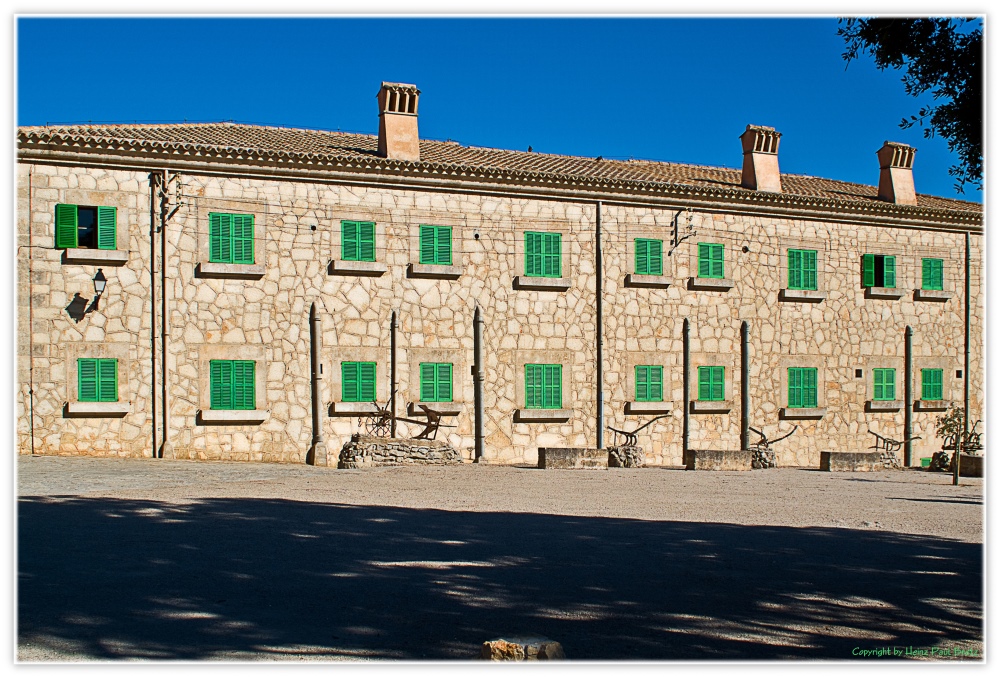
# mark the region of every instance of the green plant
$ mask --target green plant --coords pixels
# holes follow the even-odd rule
[[[938,427],[936,431],[937,435],[943,438],[947,441],[952,440],[957,440],[963,432],[965,412],[963,407],[953,407],[944,416],[937,419]]]

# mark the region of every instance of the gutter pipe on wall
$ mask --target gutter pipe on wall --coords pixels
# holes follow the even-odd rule
[[[173,458],[173,450],[170,441],[168,391],[168,342],[169,334],[168,311],[167,264],[166,252],[167,228],[169,202],[168,193],[169,171],[165,169],[161,171],[160,200],[160,243],[161,249],[160,256],[161,278],[161,347],[162,365],[161,369],[163,440],[159,456],[163,458]]]
[[[394,309],[391,313],[390,330],[390,383],[390,394],[389,399],[390,419],[391,423],[390,430],[390,438],[396,438],[396,400],[397,378],[397,357],[396,353],[397,341],[397,314]]]
[[[913,377],[912,356],[912,343],[913,331],[911,326],[907,325],[904,334],[904,352],[905,356],[904,373],[904,467],[910,467],[912,455],[912,444],[911,440],[912,432],[913,397],[912,386]]]
[[[473,370],[475,415],[474,422],[474,462],[479,463],[483,459],[484,443],[483,425],[484,421],[484,406],[483,393],[484,379],[482,349],[482,339],[483,321],[480,309],[477,303],[474,314],[474,363]]]
[[[741,408],[740,431],[740,450],[748,450],[749,444],[750,378],[749,371],[749,330],[747,321],[743,321],[741,325]]]
[[[150,249],[150,281],[149,286],[151,303],[150,308],[151,378],[151,436],[152,440],[151,453],[152,458],[157,458],[159,437],[158,432],[157,382],[157,323],[156,312],[157,304],[156,289],[157,261],[155,253],[157,228],[157,202],[156,198],[157,182],[159,175],[155,172],[150,172],[149,179]]]
[[[689,445],[690,401],[690,323],[688,317],[683,320],[682,338],[683,336],[683,379],[682,402],[683,408],[682,431],[682,458],[686,462]]]
[[[964,297],[965,311],[965,331],[964,350],[963,383],[964,390],[963,397],[963,435],[960,440],[964,441],[969,429],[970,385],[970,353],[971,317],[971,234],[966,231],[965,238],[965,293]],[[953,466],[953,485],[959,485],[961,456],[960,445],[956,444],[955,456]]]
[[[321,376],[322,372],[321,353],[321,322],[317,312],[316,303],[312,302],[310,311],[311,387],[312,420],[313,436],[312,446],[306,458],[306,463],[316,466],[328,466],[327,451],[324,439],[321,411]]]
[[[596,204],[595,235],[595,262],[596,284],[596,353],[597,411],[596,425],[597,431],[596,440],[598,449],[604,449],[604,402],[603,379],[603,287],[602,283],[603,275],[601,240],[601,228],[602,204],[599,200]]]
[[[34,336],[33,313],[33,210],[32,206],[33,190],[33,166],[29,166],[28,199],[28,280],[29,292],[28,296],[29,324],[27,335],[28,339],[29,363],[29,405],[30,441],[31,455],[35,454],[34,388],[34,358],[33,354]]]

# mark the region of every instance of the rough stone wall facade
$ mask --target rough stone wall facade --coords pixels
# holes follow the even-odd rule
[[[18,177],[18,246],[19,288],[18,441],[20,453],[153,456],[153,434],[163,439],[150,410],[159,390],[153,381],[152,323],[162,323],[151,294],[167,294],[168,455],[178,458],[303,462],[311,442],[309,308],[316,302],[322,322],[322,412],[327,448],[335,451],[358,430],[358,407],[343,407],[340,361],[376,361],[378,402],[389,400],[390,317],[397,312],[397,414],[419,400],[418,363],[453,362],[455,426],[439,435],[470,460],[473,453],[473,313],[478,304],[484,320],[485,463],[536,463],[538,447],[593,447],[597,439],[595,203],[341,185],[302,181],[182,174],[166,232],[166,288],[149,268],[159,257],[158,235],[151,236],[150,178],[147,172],[20,163]],[[866,412],[874,367],[896,367],[898,399],[903,399],[903,329],[913,326],[914,375],[923,367],[943,368],[945,400],[962,401],[964,321],[964,234],[921,229],[858,225],[708,211],[605,204],[602,211],[605,424],[629,431],[653,415],[625,409],[635,400],[635,365],[664,365],[664,398],[671,414],[638,436],[649,464],[682,465],[682,319],[691,320],[692,399],[697,398],[697,366],[725,365],[727,414],[691,413],[691,449],[735,449],[739,446],[740,323],[750,326],[751,423],[774,437],[798,423],[800,431],[778,446],[778,464],[818,467],[820,450],[861,451],[874,442],[867,429],[902,439],[904,412]],[[54,205],[61,202],[119,206],[118,247],[130,251],[126,265],[102,267],[109,285],[97,308],[76,321],[67,310],[76,294],[92,298],[95,265],[64,264],[54,244]],[[209,360],[256,360],[256,408],[266,413],[255,423],[220,423],[202,420],[209,407]],[[120,357],[120,396],[131,409],[121,418],[68,418],[62,410],[75,396],[76,357]],[[212,211],[255,215],[255,269],[231,278],[208,272],[208,215]],[[524,364],[538,362],[563,364],[563,407],[572,411],[563,421],[521,422],[515,412],[525,406]],[[567,290],[521,289],[514,280],[524,274],[524,231],[560,232]],[[821,302],[781,301],[788,247],[818,249]],[[376,222],[376,258],[385,271],[345,271],[340,252],[341,220]],[[818,367],[820,419],[782,420],[789,366]],[[980,236],[973,236],[972,419],[982,418],[982,302]],[[454,267],[442,277],[417,268],[419,224],[452,226]],[[867,252],[897,256],[899,300],[868,299],[861,285],[861,255]],[[729,290],[692,289],[699,242],[723,243]],[[651,286],[625,284],[634,267],[636,237],[664,240],[664,275]],[[921,256],[944,258],[947,302],[916,300]],[[933,431],[939,412],[913,412],[914,463],[941,446]],[[416,433],[419,428],[401,422],[397,436]]]

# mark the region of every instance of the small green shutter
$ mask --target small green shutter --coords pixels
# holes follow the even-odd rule
[[[525,398],[526,408],[533,409],[542,408],[542,365],[525,364],[525,385],[526,393]]]
[[[555,233],[543,233],[543,266],[542,275],[545,277],[551,277],[556,278],[561,277],[561,234]]]
[[[233,243],[232,247],[233,255],[233,263],[240,264],[254,264],[254,215],[231,215],[232,223]]]
[[[342,402],[360,402],[359,372],[359,363],[355,362],[342,362]]]
[[[722,244],[708,243],[699,243],[698,277],[709,278],[718,278],[720,279],[724,277],[724,248]]]
[[[98,373],[98,399],[103,402],[117,402],[118,398],[118,390],[117,359],[100,359],[97,361]]]
[[[922,289],[927,290],[943,290],[943,259],[925,258],[922,261]]]
[[[56,248],[77,248],[78,238],[77,205],[71,204],[57,204],[55,207],[55,224]]]
[[[818,397],[817,382],[818,368],[788,368],[788,408],[817,408]]]
[[[895,256],[884,256],[884,277],[883,286],[887,288],[895,288],[896,284],[896,275]]]
[[[795,290],[817,290],[817,250],[801,250],[789,249],[788,254],[788,288]]]
[[[802,257],[802,250],[789,249],[788,252],[788,275],[789,273],[788,285],[789,289],[796,290],[802,289],[803,284]]]
[[[803,391],[803,407],[814,408],[818,407],[818,368],[804,368]]]
[[[358,258],[360,261],[375,262],[375,222],[362,222],[358,224]]]
[[[662,241],[653,239],[644,239],[640,238],[635,240],[636,260],[636,265],[635,272],[640,275],[662,275]]]
[[[255,361],[233,361],[232,380],[232,409],[241,410],[251,410],[255,408]]]
[[[210,261],[220,263],[233,263],[233,214],[209,213]]]
[[[724,384],[724,367],[720,366],[703,366],[698,368],[699,386],[699,400],[710,401],[720,401],[724,400],[725,393]]]
[[[430,402],[434,401],[436,395],[435,390],[436,373],[435,364],[431,363],[420,363],[420,400],[424,402]]]
[[[943,400],[943,369],[923,369],[921,372],[922,390],[921,399],[929,401]]]
[[[799,368],[788,368],[788,408],[799,408],[803,407],[802,402],[802,370]]]
[[[869,288],[875,286],[875,255],[871,254],[864,254],[862,258],[863,287]]]
[[[210,408],[214,410],[233,410],[233,395],[232,391],[233,379],[233,360],[212,360],[210,364]]]
[[[661,402],[663,399],[663,387],[662,366],[636,366],[636,401],[641,402]]]
[[[420,264],[432,264],[436,263],[435,259],[436,251],[436,244],[435,242],[436,230],[434,226],[426,225],[420,225],[420,240],[419,244],[420,250]]]
[[[357,222],[351,221],[342,221],[342,258],[346,261],[359,261],[359,226]]]
[[[359,366],[359,389],[361,402],[371,402],[375,401],[376,372],[376,364],[373,362],[362,362]]]
[[[874,388],[873,399],[877,401],[890,401],[895,400],[895,368],[877,368],[873,370],[874,376]]]
[[[530,232],[525,232],[525,276],[536,277],[542,275],[542,233]]]
[[[543,370],[543,408],[548,409],[557,409],[561,408],[562,401],[561,388],[561,365],[544,365]]]
[[[817,251],[813,250],[802,250],[802,280],[803,288],[809,290],[818,290],[817,269]]]
[[[78,359],[77,370],[78,368],[78,400],[81,402],[98,402],[98,374],[97,359]]]
[[[112,250],[116,249],[116,207],[100,206],[97,209],[97,249]]]
[[[452,364],[448,363],[443,363],[438,365],[437,376],[437,386],[438,390],[437,397],[440,402],[449,402],[453,401],[453,381],[452,372],[453,374]]]

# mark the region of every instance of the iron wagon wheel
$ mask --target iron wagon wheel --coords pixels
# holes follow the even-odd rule
[[[378,437],[386,437],[390,432],[390,424],[389,417],[382,415],[369,416],[366,422],[366,430],[368,434]]]

